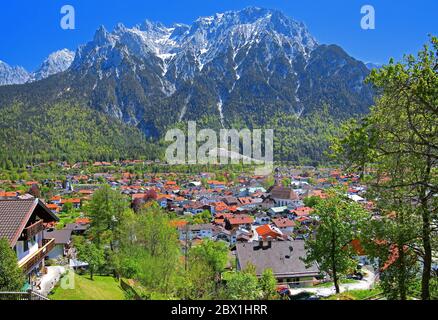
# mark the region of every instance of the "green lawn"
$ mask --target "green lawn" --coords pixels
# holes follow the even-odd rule
[[[382,291],[381,290],[376,288],[377,289],[365,290],[357,290],[347,291],[343,293],[336,295],[331,296],[323,300],[365,300],[376,296],[382,293]]]
[[[352,284],[360,282],[358,280],[348,279],[343,279],[339,281],[339,285],[348,284]],[[325,288],[334,287],[334,282],[325,282],[327,283],[322,283],[314,286],[314,287],[321,288]]]
[[[62,213],[58,214],[59,221],[56,227],[58,229],[56,230],[61,230],[68,224],[74,223],[76,220],[76,219],[80,217],[80,213],[75,211],[73,211],[69,213],[60,212]]]
[[[55,288],[53,295],[48,297],[52,300],[125,300],[125,292],[121,289],[118,281],[111,277],[101,276],[94,276],[94,281],[90,280],[88,275],[80,276],[82,275],[75,275],[75,289],[71,290],[66,290],[59,287]]]

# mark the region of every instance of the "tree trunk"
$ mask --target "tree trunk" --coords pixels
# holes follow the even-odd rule
[[[430,284],[432,261],[432,253],[430,237],[430,218],[429,213],[427,210],[423,210],[423,234],[422,239],[423,237],[424,259],[423,265],[422,284],[422,300],[430,300]]]
[[[427,187],[423,187],[421,191],[421,199],[422,227],[422,235],[424,254],[423,270],[422,279],[422,300],[430,300],[430,284],[432,264],[432,252],[430,236],[431,234],[431,218],[429,210],[428,203],[429,191]],[[431,181],[432,161],[430,157],[428,158],[427,167],[424,176],[424,180],[427,184]]]
[[[339,281],[337,273],[336,262],[335,254],[336,248],[336,239],[334,234],[333,233],[332,240],[332,268],[334,285],[335,285],[336,294],[338,294],[340,293],[340,289],[338,281]]]
[[[90,268],[90,279],[93,280],[93,275],[94,273],[92,268]]]
[[[398,248],[399,258],[400,256],[399,262],[400,260],[399,271],[400,273],[398,278],[400,299],[404,301],[405,300],[407,300],[406,286],[406,282],[405,257],[403,246],[402,244],[401,248],[399,244]]]
[[[340,289],[338,281],[339,281],[338,278],[336,268],[334,265],[333,276],[333,277],[336,293],[337,294],[341,293],[340,292]]]

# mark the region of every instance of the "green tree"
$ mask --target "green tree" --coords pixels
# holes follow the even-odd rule
[[[410,212],[418,216],[416,224],[411,226],[418,231],[417,244],[411,249],[417,253],[418,261],[422,263],[422,300],[430,300],[430,287],[433,241],[436,236],[437,216],[438,209],[435,195],[438,191],[438,176],[436,166],[438,158],[438,39],[432,36],[430,46],[425,46],[416,57],[411,55],[405,57],[403,61],[396,63],[391,60],[388,65],[379,70],[373,70],[368,80],[375,88],[379,95],[370,115],[360,123],[352,123],[342,139],[335,140],[333,149],[340,159],[347,159],[351,168],[370,168],[370,182],[377,199],[388,199],[387,193],[394,193],[404,206],[410,206]],[[385,205],[380,200],[378,206]]]
[[[214,278],[217,283],[220,281],[220,277],[225,268],[228,261],[229,248],[225,242],[216,242],[209,240],[205,240],[198,246],[191,248],[190,255],[191,259],[204,261],[211,269],[214,273]]]
[[[20,291],[23,286],[24,282],[24,277],[21,270],[18,266],[17,257],[14,251],[10,248],[9,243],[6,239],[0,239],[0,291]]]
[[[266,269],[259,280],[259,287],[262,293],[263,299],[265,300],[269,300],[277,298],[278,296],[276,289],[277,287],[277,281],[272,270],[273,269]]]
[[[89,232],[93,241],[100,247],[109,243],[112,251],[114,251],[114,247],[120,237],[120,227],[125,217],[130,213],[129,204],[126,198],[117,191],[111,189],[110,185],[104,185],[103,187],[95,192],[91,201],[86,208],[88,215],[91,220],[91,226]]]
[[[68,202],[64,204],[62,210],[63,212],[68,214],[72,212],[73,210],[73,203],[69,202]]]
[[[319,202],[321,199],[320,197],[312,196],[310,197],[308,197],[304,198],[303,203],[304,201],[305,206],[312,208],[316,206]]]
[[[328,274],[330,274],[334,282],[336,293],[340,293],[339,282],[340,277],[353,271],[356,263],[355,258],[355,253],[350,245],[351,241],[358,238],[360,234],[360,228],[367,215],[361,206],[351,201],[343,195],[343,191],[333,189],[328,192],[328,198],[319,202],[315,209],[314,215],[318,218],[318,223],[314,230],[314,236],[306,239],[306,248],[308,252],[305,262],[310,265],[316,261],[319,265],[320,269]]]
[[[212,220],[212,214],[207,210],[206,210],[202,212],[202,213],[194,215],[191,219],[191,223],[194,224],[203,224],[210,223]]]
[[[178,235],[176,229],[170,225],[170,220],[168,216],[162,209],[155,207],[150,207],[140,211],[137,215],[131,215],[124,219],[121,227],[120,248],[115,252],[116,268],[117,272],[122,276],[139,280],[143,285],[151,290],[165,294],[171,294],[174,286],[172,285],[178,270],[181,255],[178,243]]]
[[[215,293],[216,285],[214,276],[215,274],[211,266],[204,260],[197,256],[189,256],[190,261],[189,261],[187,269],[183,268],[179,268],[180,275],[177,285],[178,296],[183,299],[188,300],[209,300],[215,298]]]
[[[88,263],[88,269],[90,273],[90,279],[93,280],[93,276],[98,270],[104,266],[105,262],[105,253],[103,249],[98,246],[94,243],[89,241],[82,237],[79,236],[74,238],[73,242],[76,249],[77,255],[77,260]]]
[[[249,269],[239,272],[231,273],[227,276],[225,292],[225,299],[232,300],[259,300],[262,296],[262,292],[260,288],[258,279],[253,269],[249,268]]]

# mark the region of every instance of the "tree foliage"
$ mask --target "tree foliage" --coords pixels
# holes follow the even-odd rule
[[[354,240],[360,236],[360,228],[367,216],[363,208],[359,205],[351,201],[338,190],[330,190],[328,198],[320,201],[315,208],[314,214],[318,222],[312,237],[306,240],[306,248],[308,252],[305,262],[309,264],[317,262],[321,270],[330,275],[333,279],[337,293],[340,293],[339,282],[340,277],[354,271],[356,262],[355,257],[357,255],[350,244]]]
[[[17,258],[16,254],[10,247],[8,240],[4,239],[0,239],[0,291],[7,292],[16,292],[20,291],[24,284],[24,277],[22,271],[18,266]]]
[[[136,279],[140,281],[142,285],[151,290],[170,295],[174,293],[174,280],[179,267],[180,255],[177,232],[170,224],[170,220],[167,214],[159,208],[155,207],[150,207],[142,210],[139,214],[130,216],[128,219],[124,220],[121,233],[120,246],[116,254],[116,268],[118,273],[124,277]]]
[[[154,160],[160,157],[160,147],[149,142],[139,130],[101,113],[88,108],[70,104],[58,103],[41,107],[34,105],[16,104],[9,106],[0,106],[0,167],[5,169],[35,163],[51,161],[67,161],[71,162],[84,161],[109,161],[121,159],[149,159]]]
[[[77,254],[77,258],[79,261],[88,263],[88,268],[90,275],[92,281],[95,273],[104,266],[105,262],[105,253],[104,249],[100,247],[96,244],[80,236],[78,236],[73,239],[74,246]]]
[[[437,236],[437,219],[438,209],[436,195],[438,191],[438,176],[437,172],[438,152],[438,38],[431,37],[430,45],[426,45],[416,56],[410,55],[406,56],[403,61],[396,63],[392,61],[381,69],[373,71],[368,80],[377,90],[379,97],[369,116],[361,122],[351,124],[344,134],[344,138],[336,141],[333,148],[341,160],[347,158],[349,167],[361,167],[368,175],[373,194],[378,201],[377,205],[384,215],[388,205],[394,209],[400,231],[405,229],[405,221],[412,226],[406,236],[402,235],[388,239],[387,249],[396,244],[402,254],[404,244],[417,254],[417,261],[422,262],[422,299],[426,300],[430,299],[430,282],[432,274],[432,255],[434,240]],[[391,229],[392,221],[387,228]]]

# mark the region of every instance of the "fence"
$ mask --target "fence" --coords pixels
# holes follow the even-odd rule
[[[31,290],[30,290],[26,292],[0,292],[0,301],[42,301],[49,300],[49,299]]]

